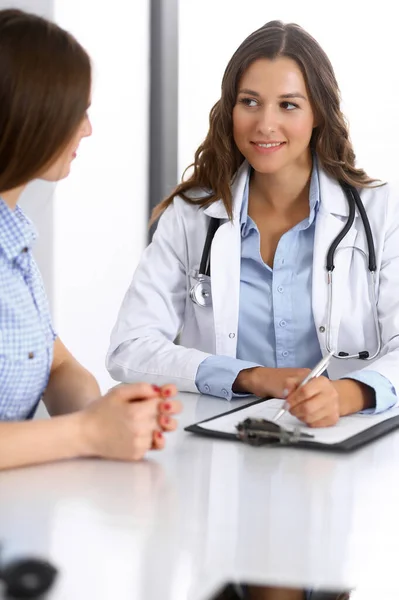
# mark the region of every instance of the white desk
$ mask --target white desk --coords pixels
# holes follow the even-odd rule
[[[167,448],[163,453],[151,453],[148,460],[135,464],[89,460],[73,461],[0,473],[0,538],[5,544],[5,558],[27,553],[39,554],[54,562],[62,570],[50,600],[206,600],[224,581],[235,580],[305,586],[377,588],[383,583],[386,588],[399,588],[398,566],[399,552],[399,433],[392,434],[348,456],[280,448],[252,448],[239,443],[203,438],[181,431],[169,436]],[[183,426],[229,409],[231,405],[223,400],[182,393],[185,409],[180,421]],[[372,594],[375,600],[391,600],[391,595]]]

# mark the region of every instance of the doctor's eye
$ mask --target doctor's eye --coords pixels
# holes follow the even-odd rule
[[[256,107],[258,104],[257,100],[247,97],[245,98],[240,98],[238,102],[248,107],[253,108],[251,107]]]
[[[288,111],[294,110],[295,109],[300,107],[298,105],[291,102],[286,101],[282,101],[280,105],[282,108]]]

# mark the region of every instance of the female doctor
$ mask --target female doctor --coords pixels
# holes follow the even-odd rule
[[[341,416],[360,411],[382,411],[394,405],[399,384],[399,205],[389,186],[372,179],[355,164],[355,156],[340,105],[339,90],[330,61],[316,41],[299,26],[272,21],[250,35],[239,47],[227,66],[222,83],[221,98],[211,110],[209,133],[195,154],[192,174],[155,210],[155,217],[162,215],[152,242],[145,252],[125,298],[112,337],[106,364],[114,379],[129,382],[145,377],[162,383],[170,380],[183,390],[230,398],[240,393],[287,398],[292,414],[311,426],[330,426]],[[210,249],[210,294],[199,276],[201,259],[210,222],[219,222]],[[306,373],[331,349],[336,351],[327,373],[298,388]],[[359,206],[348,202],[347,184],[359,192],[371,229],[372,249]],[[354,220],[343,240],[339,235],[354,210]],[[327,273],[327,256],[334,240],[333,265]],[[375,249],[375,264],[369,272],[368,259]]]

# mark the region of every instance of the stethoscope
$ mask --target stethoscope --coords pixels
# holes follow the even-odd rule
[[[326,352],[332,352],[331,329],[333,286],[334,256],[338,246],[347,234],[354,223],[356,206],[360,214],[365,231],[368,249],[369,294],[370,296],[377,342],[377,348],[372,355],[366,350],[353,354],[341,351],[333,354],[336,359],[353,359],[372,360],[378,356],[381,350],[382,342],[378,319],[375,289],[375,279],[376,263],[374,242],[369,220],[359,194],[356,188],[344,182],[340,182],[341,187],[345,194],[349,205],[349,214],[347,222],[341,231],[332,243],[327,253],[326,264],[328,287],[328,296],[326,338]],[[212,217],[209,224],[198,273],[195,277],[197,281],[190,289],[190,298],[197,305],[204,308],[212,306],[212,298],[210,274],[210,250],[214,236],[220,224],[220,220]],[[339,250],[353,248],[361,252],[365,260],[367,260],[367,254],[362,250],[353,246],[348,246]]]

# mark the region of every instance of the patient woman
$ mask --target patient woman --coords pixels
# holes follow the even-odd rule
[[[169,384],[159,388],[148,383],[120,386],[101,397],[99,386],[93,376],[76,361],[53,330],[43,284],[32,254],[35,230],[18,205],[20,196],[26,185],[35,178],[53,182],[61,180],[68,175],[82,138],[91,135],[91,126],[87,113],[90,101],[91,67],[87,53],[69,33],[42,18],[16,10],[2,10],[0,14],[0,362],[0,469],[75,457],[90,456],[128,460],[141,459],[148,449],[162,449],[164,445],[163,431],[173,430],[177,424],[171,415],[179,411],[179,402],[171,400],[177,389]],[[31,420],[41,397],[53,419]]]

